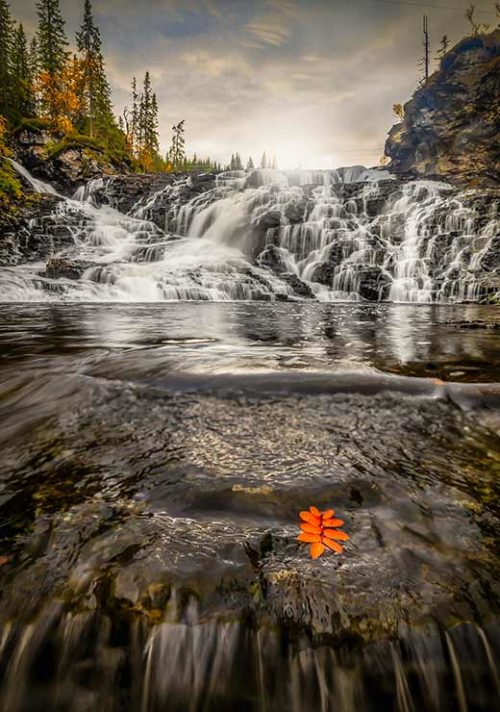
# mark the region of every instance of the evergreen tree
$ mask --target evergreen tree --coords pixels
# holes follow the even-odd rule
[[[277,170],[277,162],[276,155],[274,155],[273,158],[271,167],[273,170]]]
[[[255,166],[254,167],[254,163],[252,157],[250,156],[247,163],[246,168],[246,170],[253,170]]]
[[[11,61],[14,38],[14,26],[9,6],[5,0],[0,0],[0,114],[7,118],[11,118],[13,109],[11,91],[12,90]]]
[[[59,0],[40,0],[36,5],[39,21],[37,36],[40,70],[48,73],[53,79],[62,72],[68,60],[69,54],[68,49],[68,43],[65,32],[65,25],[60,8]]]
[[[111,91],[105,73],[101,39],[99,29],[95,24],[90,0],[84,0],[84,12],[82,26],[76,36],[76,46],[82,57],[83,69],[83,79],[80,93],[84,110],[84,115],[80,129],[88,132],[90,136],[104,132],[115,124],[111,102]]]
[[[39,56],[38,43],[36,35],[34,35],[30,43],[29,50],[29,54],[30,74],[34,80],[40,69]]]
[[[158,121],[158,106],[156,94],[153,92],[151,105],[151,109],[148,126],[148,148],[156,154],[159,152],[159,141],[158,130],[159,126]]]
[[[132,144],[136,143],[138,139],[138,130],[139,108],[139,96],[137,90],[137,81],[135,77],[133,77],[132,84],[132,107],[131,124],[131,128]]]
[[[229,167],[230,170],[234,170],[235,168],[235,157],[233,153],[231,156]]]
[[[241,158],[239,154],[240,153],[236,153],[234,159],[234,166],[235,170],[243,170],[243,166]]]
[[[440,61],[447,52],[449,47],[449,40],[446,34],[444,35],[443,35],[440,41],[440,45],[435,58],[437,60],[435,61]]]
[[[185,159],[185,151],[184,126],[185,120],[182,121],[172,127],[173,134],[172,143],[167,156],[167,162],[171,164],[175,170],[180,168]]]
[[[264,151],[261,158],[260,164],[260,168],[265,169],[268,167],[266,152]]]
[[[20,24],[17,29],[14,35],[11,64],[12,68],[13,99],[15,104],[15,110],[18,117],[31,116],[35,114],[35,107],[33,85],[33,79],[26,35],[22,24]]]
[[[150,74],[146,72],[141,95],[138,94],[136,80],[132,80],[132,111],[125,107],[124,118],[126,125],[126,133],[128,142],[131,147],[134,156],[143,170],[151,170],[162,167],[162,162],[159,156],[158,117],[158,105],[156,96],[152,90]]]
[[[41,107],[44,112],[53,121],[64,121],[60,126],[66,125],[65,118],[60,116],[60,110],[61,78],[69,60],[68,43],[65,32],[65,24],[60,9],[59,0],[39,0],[36,6],[39,20],[37,35],[39,74],[37,78]]]

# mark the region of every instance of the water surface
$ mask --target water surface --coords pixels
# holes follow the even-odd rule
[[[0,708],[14,712],[107,710],[121,712],[320,709],[326,712],[491,712],[498,698],[499,608],[498,512],[500,472],[499,308],[474,306],[346,305],[181,303],[161,305],[9,305],[0,312],[0,442],[2,449],[0,491]],[[297,512],[313,503],[322,508],[335,507],[351,537],[344,554],[313,561],[297,542]]]

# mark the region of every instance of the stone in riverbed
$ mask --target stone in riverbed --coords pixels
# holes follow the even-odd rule
[[[67,279],[76,280],[80,279],[84,272],[91,267],[95,265],[93,262],[81,260],[74,260],[62,257],[55,257],[47,260],[45,276],[52,279],[66,278]]]

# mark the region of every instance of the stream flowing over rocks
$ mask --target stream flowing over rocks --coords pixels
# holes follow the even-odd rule
[[[354,167],[329,171],[281,171],[264,170],[187,176],[165,175],[110,176],[89,181],[70,198],[65,198],[18,166],[27,182],[42,196],[27,226],[1,242],[0,301],[82,301],[259,300],[374,301],[433,303],[497,300],[500,289],[500,247],[498,193],[495,189],[463,190],[439,181],[399,181],[385,171]]]

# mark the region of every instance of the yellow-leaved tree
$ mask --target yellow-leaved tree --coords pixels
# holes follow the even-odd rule
[[[84,110],[81,88],[83,80],[83,70],[82,61],[75,56],[65,64],[58,74],[54,75],[47,71],[41,71],[36,79],[35,86],[42,112],[50,121],[55,130],[65,134],[72,133]]]

